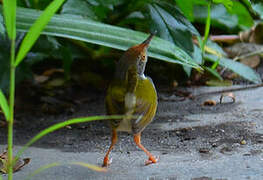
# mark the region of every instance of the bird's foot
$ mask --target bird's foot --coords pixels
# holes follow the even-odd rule
[[[108,159],[110,158],[106,157],[105,156],[102,167],[108,167],[112,162],[112,158]]]
[[[155,163],[157,163],[159,161],[159,157],[150,156],[148,160],[145,161],[145,165],[149,165]]]

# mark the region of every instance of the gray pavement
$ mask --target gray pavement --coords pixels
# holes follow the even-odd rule
[[[170,132],[169,137],[164,137],[160,136],[160,142],[158,141],[158,148],[152,148],[150,143],[146,144],[149,150],[155,155],[160,157],[158,164],[144,166],[144,161],[147,157],[143,152],[137,149],[127,150],[124,142],[121,141],[123,149],[119,146],[111,155],[113,162],[106,173],[98,173],[85,168],[73,165],[66,165],[59,167],[54,167],[46,170],[31,178],[34,180],[78,180],[108,179],[119,180],[123,179],[140,180],[179,180],[184,179],[203,180],[210,179],[215,180],[224,179],[231,180],[254,179],[259,180],[263,179],[263,100],[263,88],[234,92],[236,99],[235,104],[227,103],[210,107],[202,106],[202,103],[207,99],[213,99],[219,103],[220,94],[206,96],[196,99],[195,101],[189,100],[175,102],[173,101],[160,101],[156,120],[145,131],[142,138],[150,138],[152,130],[161,133]],[[33,147],[29,148],[22,157],[30,157],[32,161],[20,171],[14,174],[14,180],[23,180],[31,173],[42,166],[55,162],[60,162],[64,163],[76,161],[86,162],[97,165],[101,165],[102,160],[109,143],[101,145],[102,151],[72,152],[67,152],[62,149],[55,148]],[[198,88],[192,93],[195,94],[218,90],[218,88]],[[190,140],[185,137],[181,139],[182,135],[190,135]],[[171,95],[165,94],[161,94],[161,96],[169,97]],[[246,143],[243,145],[239,142],[243,139]],[[0,149],[4,149],[5,145],[1,144]],[[206,151],[200,151],[200,149],[209,149]],[[216,141],[217,145],[212,144]]]

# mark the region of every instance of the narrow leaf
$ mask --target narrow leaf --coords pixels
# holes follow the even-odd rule
[[[9,120],[9,107],[7,101],[7,100],[1,89],[0,90],[0,107],[2,110],[4,114],[7,121]]]
[[[59,166],[72,165],[76,165],[88,168],[95,171],[102,172],[107,172],[107,170],[108,169],[104,168],[94,165],[83,162],[71,162],[67,163],[53,162],[55,163],[48,164],[39,168],[29,175],[26,179],[27,180],[34,178],[32,177],[50,168]]]
[[[44,136],[59,129],[72,124],[82,123],[92,121],[98,120],[115,119],[119,119],[123,117],[124,116],[120,116],[117,115],[113,116],[93,116],[91,117],[75,118],[64,122],[58,123],[47,128],[40,132],[36,135],[25,145],[20,149],[16,156],[15,161],[16,161],[27,148],[35,142]]]
[[[26,55],[30,50],[35,42],[38,38],[45,27],[57,10],[58,10],[65,0],[55,0],[50,3],[50,4],[43,12],[36,21],[30,28],[23,41],[22,42],[17,55],[15,64],[16,66],[23,60]]]
[[[204,67],[204,69],[213,75],[213,76],[222,81],[223,79],[220,75],[216,70],[209,67]],[[219,62],[218,60],[217,62]]]
[[[224,67],[225,67],[231,70],[239,75],[244,78],[252,82],[257,83],[261,83],[261,79],[258,73],[257,73],[251,68],[245,65],[227,58],[220,58],[219,64]],[[205,57],[206,60],[214,62],[218,61],[218,57],[213,55],[210,55],[206,54]]]
[[[81,17],[60,15],[54,15],[42,33],[43,34],[73,39],[78,40],[122,50],[125,50],[133,45],[140,43],[149,35],[147,34],[136,31],[115,26],[105,24],[87,19]],[[152,57],[169,62],[181,64],[190,66],[196,68],[200,68],[188,54],[184,51],[172,43],[163,39],[156,37],[154,37],[150,44],[149,51],[149,56]],[[17,21],[17,25],[18,31],[22,32],[26,32],[38,17],[40,13],[34,10],[22,8],[18,8]]]
[[[100,167],[90,164],[82,162],[73,162],[69,164],[76,165],[84,167],[91,169],[95,171],[102,172],[107,172],[107,169],[105,168]]]
[[[39,168],[29,175],[28,176],[26,179],[27,180],[31,179],[32,177],[42,172],[47,169],[58,166],[62,165],[61,164],[57,162],[53,162],[55,163],[48,164]]]
[[[16,36],[16,0],[3,0],[3,13],[5,21],[6,28],[8,35],[11,40],[15,40]]]

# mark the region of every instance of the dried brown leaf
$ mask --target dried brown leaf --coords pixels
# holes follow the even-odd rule
[[[214,100],[206,100],[203,104],[203,106],[215,106],[216,105],[216,101]]]

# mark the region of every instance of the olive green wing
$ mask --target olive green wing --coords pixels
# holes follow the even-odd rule
[[[136,90],[137,97],[136,98],[136,106],[133,115],[137,117],[137,118],[132,120],[132,129],[134,134],[141,132],[153,119],[155,115],[157,107],[158,102],[157,101],[157,94],[154,86],[151,80],[152,79],[148,79],[140,82],[139,83]]]
[[[107,93],[105,103],[106,107],[107,115],[123,115],[125,110],[124,107],[124,95],[125,89],[121,86],[117,85],[113,83],[109,86]],[[116,127],[120,124],[121,120],[122,119],[115,119],[110,121],[112,127]]]

